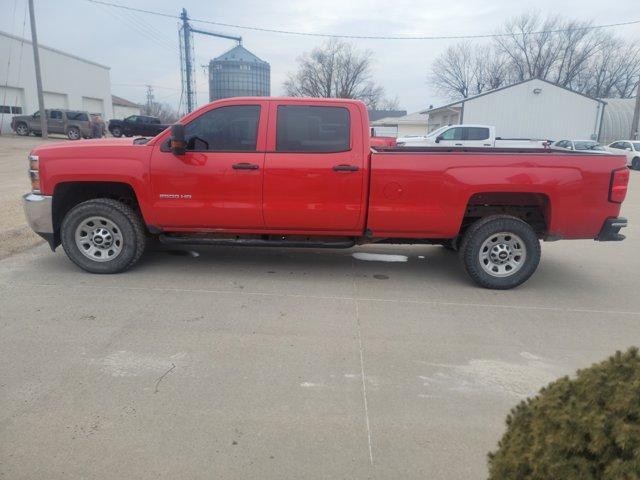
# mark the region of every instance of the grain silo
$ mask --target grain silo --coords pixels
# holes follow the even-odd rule
[[[241,45],[239,45],[209,62],[209,101],[225,98],[241,96],[270,96],[270,65],[247,50]]]

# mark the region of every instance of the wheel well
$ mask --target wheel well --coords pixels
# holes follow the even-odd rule
[[[114,182],[66,182],[56,185],[54,190],[52,211],[54,235],[54,241],[57,246],[60,242],[60,228],[62,221],[67,213],[74,207],[79,204],[88,200],[99,198],[108,198],[119,201],[128,205],[142,217],[138,202],[134,191],[132,187],[126,183]]]
[[[510,215],[519,218],[529,224],[540,238],[544,238],[548,232],[550,213],[550,203],[546,194],[523,192],[487,192],[474,194],[468,201],[460,232],[461,236],[470,225],[479,219],[491,215]]]

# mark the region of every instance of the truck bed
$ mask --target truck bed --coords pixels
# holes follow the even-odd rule
[[[368,227],[377,237],[451,238],[457,234],[464,219],[485,206],[516,205],[533,206],[544,211],[548,239],[569,238],[596,238],[605,218],[618,216],[619,204],[608,201],[612,170],[626,167],[624,158],[619,156],[558,151],[546,149],[519,149],[452,147],[393,147],[372,149],[371,160]]]

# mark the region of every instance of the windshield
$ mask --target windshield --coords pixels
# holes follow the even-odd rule
[[[596,142],[576,141],[575,143],[574,141],[575,150],[585,150],[600,151],[604,151],[604,148],[601,146]]]
[[[427,137],[433,137],[438,135],[451,126],[449,125],[445,125],[427,134]]]

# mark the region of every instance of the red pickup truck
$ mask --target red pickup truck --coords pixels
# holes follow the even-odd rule
[[[328,99],[250,98],[219,100],[190,113],[178,123],[145,143],[127,138],[48,144],[34,149],[29,157],[32,192],[24,196],[26,214],[32,229],[46,239],[53,250],[61,243],[70,260],[92,273],[117,273],[137,263],[150,236],[169,244],[347,248],[364,243],[439,244],[458,250],[464,267],[472,279],[483,287],[505,289],[521,284],[536,270],[540,257],[540,240],[576,239],[623,240],[620,230],[628,222],[618,216],[626,193],[629,173],[623,156],[536,150],[428,148],[371,148],[367,112],[360,101]]]

